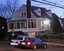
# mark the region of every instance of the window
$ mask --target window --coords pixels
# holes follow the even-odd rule
[[[12,29],[13,27],[13,23],[9,23],[9,29]]]
[[[23,14],[22,12],[22,16],[23,18]]]
[[[32,40],[30,41],[35,42],[35,39],[31,38],[28,40]]]
[[[26,13],[24,13],[25,18],[26,17]]]
[[[32,28],[36,28],[36,22],[31,22]]]
[[[17,23],[17,28],[20,28],[20,23]]]
[[[22,17],[26,17],[26,13],[21,13],[22,15]]]
[[[14,23],[14,27],[16,30],[17,26],[17,23]]]
[[[29,21],[28,24],[28,28],[36,28],[36,21],[32,20],[33,21]]]
[[[43,41],[38,38],[35,38],[35,42],[40,43]]]
[[[25,22],[21,22],[21,28],[27,28],[27,23]]]
[[[28,24],[28,28],[31,28],[30,23],[29,21]]]
[[[19,40],[23,40],[23,37],[17,37],[14,39]]]

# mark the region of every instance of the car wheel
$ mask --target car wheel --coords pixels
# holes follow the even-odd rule
[[[37,48],[35,44],[33,47],[34,50]]]
[[[47,47],[46,43],[43,47],[45,50]]]

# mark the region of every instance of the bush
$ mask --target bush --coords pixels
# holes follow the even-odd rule
[[[55,34],[57,35],[53,34],[45,34],[37,36],[42,39],[42,38],[45,39],[64,39],[64,34]]]
[[[56,34],[58,35],[54,35],[53,38],[54,39],[64,39],[64,34]]]

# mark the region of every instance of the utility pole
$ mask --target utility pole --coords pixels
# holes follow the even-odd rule
[[[31,18],[31,1],[29,0],[27,0],[27,18]]]

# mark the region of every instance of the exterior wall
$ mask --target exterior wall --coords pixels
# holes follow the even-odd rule
[[[52,29],[50,27],[50,22],[46,23],[48,24],[44,24],[44,21],[49,20],[47,21],[51,21],[49,19],[45,18],[38,18],[37,21],[36,21],[38,26],[37,27],[38,31],[44,31]]]
[[[30,37],[33,38],[31,37],[35,38],[36,34],[35,36],[35,32],[28,32],[29,37]]]
[[[22,18],[22,12],[23,14],[26,13],[26,8],[27,7],[23,6],[19,8],[14,14],[14,20],[19,20],[27,18],[24,14]],[[26,15],[27,15],[28,14],[26,14]]]
[[[27,9],[24,5],[18,9],[14,14],[14,20],[18,20],[27,19],[27,12],[26,11]],[[42,13],[39,14],[39,12],[41,12],[41,10],[39,9],[37,10],[33,10],[38,16],[38,14],[41,16],[40,14]],[[36,18],[36,17],[32,11],[31,12],[31,18]],[[23,12],[23,16],[22,18],[22,14]],[[25,16],[25,14],[26,14],[26,15]]]
[[[44,27],[43,22],[41,26],[41,21],[42,21],[45,19],[43,18],[28,18],[27,20],[26,18],[27,26],[26,28],[21,28],[17,29],[19,28],[14,28],[15,26],[13,24],[14,31],[20,31],[27,32],[30,37],[33,37],[34,36],[35,37],[36,32],[43,31],[44,31]],[[29,28],[28,25],[29,27],[28,21],[30,20],[35,20],[36,22],[36,28]],[[8,21],[8,32],[11,32],[12,30],[13,29],[9,29],[9,23],[14,23],[12,24],[17,23],[19,23],[17,22],[21,23],[21,20],[11,20],[13,21]],[[21,24],[20,26],[22,26]],[[30,35],[31,35],[32,36],[30,36]]]
[[[24,19],[25,21],[24,22],[27,22],[27,25],[26,25],[27,27],[24,28],[21,28],[22,25],[21,25],[22,20],[12,20],[12,21],[8,21],[8,32],[11,32],[14,27],[14,31],[23,31],[23,32],[27,32],[30,33],[34,35],[36,32],[39,32],[39,31],[45,31],[47,28],[45,29],[45,27],[44,27],[45,25],[44,25],[44,21],[46,18],[27,18],[27,19]],[[35,20],[36,26],[35,28],[29,28],[28,26],[29,26],[28,22],[34,22],[34,21],[32,21],[32,20]],[[16,25],[14,25],[14,23],[20,23],[19,27],[20,26],[20,28],[17,28],[15,27]],[[10,23],[13,23],[13,28],[12,29],[9,29],[9,25]],[[31,20],[31,21],[28,20]],[[35,33],[33,34],[33,33]],[[32,25],[31,25],[32,26]]]

